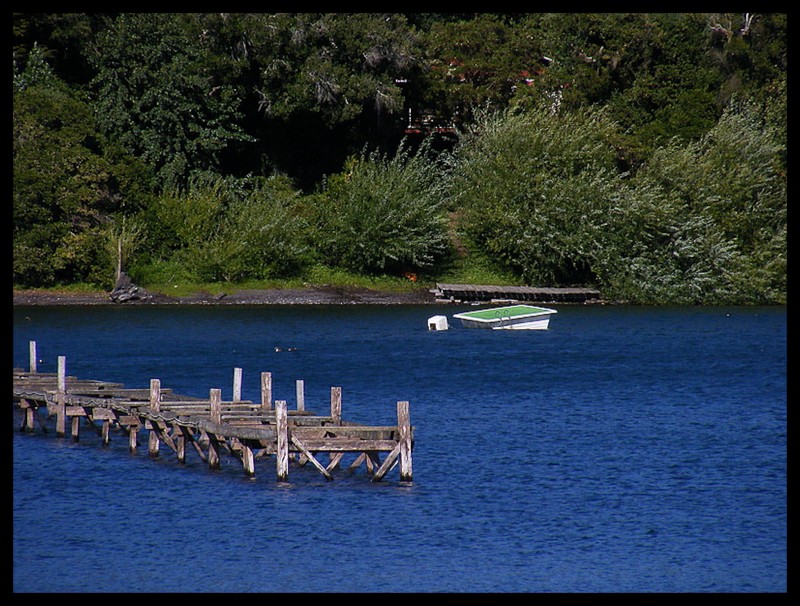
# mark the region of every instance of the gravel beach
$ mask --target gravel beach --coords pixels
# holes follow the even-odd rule
[[[275,289],[241,290],[223,295],[217,295],[201,292],[186,296],[174,297],[159,293],[151,293],[142,288],[137,291],[137,297],[119,304],[110,298],[109,293],[77,293],[31,290],[13,290],[13,306],[32,305],[167,305],[171,304],[184,305],[194,304],[211,305],[233,305],[242,304],[263,305],[310,304],[388,304],[434,304],[436,298],[428,289],[418,289],[406,292],[388,292],[357,288],[309,287],[300,289]]]

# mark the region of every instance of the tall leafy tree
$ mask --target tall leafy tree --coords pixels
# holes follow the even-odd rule
[[[542,52],[539,38],[531,33],[526,20],[520,23],[513,16],[488,13],[465,14],[461,19],[436,19],[422,36],[425,59],[417,76],[425,83],[415,100],[417,110],[433,108],[442,117],[460,123],[472,122],[472,112],[478,108],[490,107],[503,110],[519,85],[523,87],[542,66]]]
[[[285,117],[308,112],[320,114],[325,124],[332,125],[353,120],[364,114],[375,117],[395,114],[403,108],[402,92],[396,81],[410,66],[413,59],[413,40],[402,15],[375,13],[300,13],[265,15],[259,18],[260,31],[252,33],[253,48],[260,70],[258,86],[261,110],[265,116]]]
[[[404,106],[403,79],[415,62],[415,40],[402,15],[389,13],[282,13],[249,15],[241,21],[253,72],[251,128],[258,140],[264,156],[273,169],[294,176],[307,191],[313,190],[323,175],[339,171],[347,157],[357,153],[366,143],[392,152],[399,143]]]
[[[98,124],[106,135],[153,168],[162,186],[184,185],[191,171],[218,169],[220,153],[233,141],[247,139],[238,123],[240,116],[239,99],[234,88],[213,79],[194,15],[155,13],[123,13],[110,20],[106,28],[98,35],[92,59],[97,73],[93,82],[94,104]]]
[[[147,176],[135,160],[114,149],[97,131],[90,106],[53,74],[38,47],[34,47],[24,70],[16,74],[13,102],[13,156],[14,282],[21,285],[44,286],[84,281],[102,283],[112,278],[113,263],[108,260],[102,242],[114,216],[135,212],[145,203]]]
[[[89,61],[89,49],[97,30],[103,26],[106,16],[101,13],[13,13],[13,51],[15,66],[21,70],[28,61],[28,55],[36,45],[55,73],[61,80],[70,85],[86,85],[91,79],[93,74]]]

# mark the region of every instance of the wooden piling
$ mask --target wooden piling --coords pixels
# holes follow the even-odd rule
[[[57,409],[56,410],[57,417],[56,426],[56,435],[60,437],[65,437],[66,415],[65,405],[66,395],[66,360],[64,356],[58,356],[58,378],[56,400]]]
[[[107,414],[109,414],[102,419],[102,428],[101,437],[103,446],[108,446],[110,442],[110,427],[111,421],[115,418],[113,414],[107,410],[102,411]],[[98,417],[93,415],[93,419]]]
[[[331,387],[331,396],[330,400],[331,408],[331,416],[333,424],[337,425],[341,425],[342,390],[342,387]]]
[[[207,461],[209,469],[219,469],[220,465],[220,453],[219,442],[215,434],[207,434],[209,440],[208,447]]]
[[[288,424],[286,400],[275,400],[276,426],[277,442],[276,463],[277,479],[284,482],[288,480],[288,447],[289,443],[288,436]]]
[[[213,388],[209,390],[210,408],[210,420],[217,424],[221,423],[221,389],[217,388]],[[220,442],[216,435],[209,433],[208,465],[210,469],[218,469],[220,466]]]
[[[272,376],[271,372],[261,372],[261,410],[268,411],[272,409]]]
[[[234,372],[233,393],[232,399],[235,403],[241,401],[242,377],[242,368],[234,368]]]
[[[412,450],[411,427],[408,401],[397,401],[397,408],[398,424],[400,436],[400,479],[404,481],[412,481]]]
[[[251,448],[245,444],[241,444],[241,458],[244,472],[246,476],[251,477],[255,475],[255,467],[254,456],[253,452]]]
[[[137,437],[139,426],[131,424],[129,428],[129,451],[134,454],[137,450]]]
[[[379,481],[384,477],[386,473],[396,465],[399,456],[401,468],[401,480],[407,481],[411,481],[412,477],[411,452],[411,435],[409,409],[409,403],[406,401],[397,401],[398,426],[400,435],[400,439],[396,446],[387,456],[379,466],[373,477],[373,481]],[[367,461],[369,461],[370,453],[366,452]],[[377,453],[375,453],[375,460],[377,464]]]
[[[78,442],[79,438],[80,420],[81,420],[80,416],[72,416],[71,421],[71,431],[72,437],[74,442]]]
[[[66,393],[66,356],[58,356],[58,392]]]
[[[176,441],[176,443],[179,447],[176,454],[178,458],[179,463],[184,464],[185,460],[186,442],[188,441],[192,443],[201,456],[204,461],[206,460],[202,452],[194,441],[192,433],[190,429],[184,426],[178,426],[179,437]]]
[[[31,373],[37,373],[37,358],[36,341],[29,341],[29,368]]]
[[[23,418],[20,430],[30,433],[34,432],[35,407],[24,398],[20,398],[20,406],[23,410]]]
[[[304,380],[296,380],[296,393],[297,411],[305,411],[304,388]]]
[[[151,414],[157,414],[160,412],[161,388],[160,379],[151,379],[150,384],[150,390],[149,407]],[[151,420],[151,428],[149,436],[148,452],[151,457],[157,456],[159,449],[159,441],[157,428]]]
[[[217,388],[212,388],[209,393],[210,401],[210,413],[211,421],[218,424],[221,423],[221,390]]]
[[[173,437],[176,447],[176,453],[177,459],[180,464],[185,464],[185,440],[186,442],[185,434],[181,431]]]

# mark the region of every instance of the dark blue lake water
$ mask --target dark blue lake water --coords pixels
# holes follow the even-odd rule
[[[57,372],[57,356],[65,356],[68,375],[122,382],[127,387],[148,387],[151,377],[179,393],[207,397],[210,388],[221,388],[225,399],[232,397],[233,368],[243,368],[243,398],[260,401],[259,373],[272,371],[275,397],[295,404],[295,380],[304,380],[306,410],[329,412],[330,386],[342,386],[343,418],[367,424],[396,424],[396,401],[408,399],[415,432],[412,483],[401,482],[396,468],[380,483],[371,482],[362,467],[328,482],[312,467],[290,466],[289,483],[277,483],[273,457],[258,460],[255,479],[246,479],[238,462],[224,458],[220,471],[210,471],[192,450],[181,467],[168,450],[152,460],[145,447],[131,455],[121,434],[106,449],[86,430],[78,443],[49,434],[13,434],[13,590],[21,592],[779,592],[787,591],[787,359],[786,308],[664,308],[559,306],[548,331],[492,331],[461,328],[451,316],[469,306],[356,306],[20,307],[14,308],[13,364],[27,369],[29,340],[37,341],[40,372]],[[450,317],[450,331],[428,332],[426,319],[438,313]]]

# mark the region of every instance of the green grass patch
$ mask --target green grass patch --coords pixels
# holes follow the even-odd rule
[[[507,286],[519,286],[524,284],[517,275],[502,266],[487,254],[476,247],[468,245],[463,251],[453,259],[450,265],[435,276],[434,282],[466,284],[485,284]]]
[[[283,289],[297,289],[321,287],[380,290],[386,292],[406,292],[420,288],[430,288],[429,283],[421,280],[413,281],[405,276],[379,275],[361,275],[339,268],[334,268],[319,264],[311,267],[301,276],[277,279],[253,280],[231,283],[202,283],[195,280],[175,264],[160,262],[138,272],[141,277],[131,276],[134,282],[150,291],[179,297],[186,296],[199,292],[205,292],[211,295],[230,294],[242,290]]]
[[[14,286],[14,290],[24,291],[28,290],[37,292],[57,294],[61,293],[70,294],[94,294],[103,290],[95,284],[85,283],[73,283],[75,284],[62,285],[58,285],[50,287],[45,287],[29,288]]]

